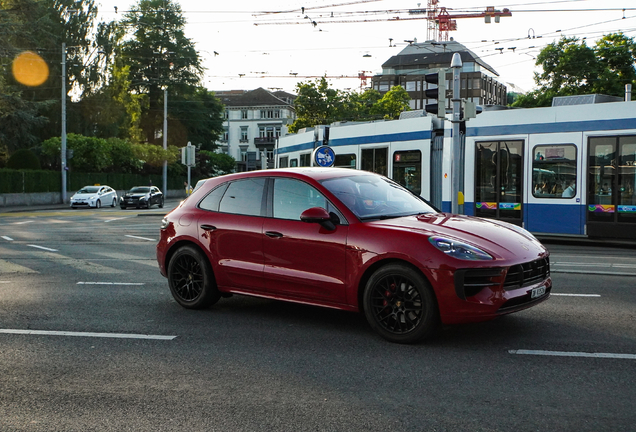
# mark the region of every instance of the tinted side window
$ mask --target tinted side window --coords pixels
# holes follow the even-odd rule
[[[265,178],[253,178],[249,179],[241,180],[230,183],[220,203],[219,210],[221,212],[238,214],[256,216],[262,216],[262,211],[263,193],[265,182]]]
[[[275,218],[299,220],[302,212],[313,207],[322,207],[326,209],[326,200],[324,196],[313,187],[303,182],[291,179],[277,178],[274,183],[273,200],[273,214]]]
[[[215,211],[219,211],[219,204],[227,188],[228,182],[220,186],[215,188],[199,203],[199,208],[206,210]]]

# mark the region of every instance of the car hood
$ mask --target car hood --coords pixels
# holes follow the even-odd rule
[[[508,257],[512,254],[525,261],[547,256],[548,251],[534,236],[517,226],[501,221],[476,217],[442,213],[402,217],[372,222],[375,225],[380,225],[393,228],[420,232],[425,235],[443,237],[466,242],[488,252],[496,258]]]
[[[89,199],[87,198],[98,196],[98,193],[96,192],[92,193],[75,193],[72,197],[76,198]]]
[[[140,198],[149,195],[149,193],[126,193],[124,196],[128,198]]]

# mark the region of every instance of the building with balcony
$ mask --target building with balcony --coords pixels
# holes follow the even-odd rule
[[[400,85],[408,92],[411,98],[410,105],[411,109],[424,109],[425,105],[436,103],[435,100],[427,99],[424,91],[437,86],[427,83],[423,77],[427,74],[437,72],[442,69],[449,69],[446,74],[447,108],[451,108],[452,87],[451,83],[452,75],[450,64],[454,53],[459,53],[463,64],[460,73],[461,84],[460,97],[474,102],[478,105],[507,105],[507,86],[497,81],[498,73],[474,53],[458,42],[452,40],[442,42],[428,41],[421,43],[412,43],[405,47],[402,51],[385,62],[382,66],[382,74],[372,76],[372,87],[382,94],[386,93],[393,86]]]
[[[286,132],[286,126],[295,120],[295,112],[292,105],[295,95],[282,91],[272,92],[262,88],[252,90],[215,91],[216,95],[225,106],[225,116],[223,125],[224,135],[216,144],[221,151],[235,158],[237,162],[236,171],[246,171],[274,167],[273,155],[277,137]]]

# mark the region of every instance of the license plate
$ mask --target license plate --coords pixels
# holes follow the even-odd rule
[[[128,203],[133,203],[133,200],[128,200]]]
[[[540,297],[544,295],[546,291],[546,287],[540,287],[532,289],[531,294],[531,298],[536,298]]]

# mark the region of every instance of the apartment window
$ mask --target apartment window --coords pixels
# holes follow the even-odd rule
[[[223,141],[228,141],[229,137],[229,131],[226,129],[224,129],[223,136]]]
[[[246,126],[242,126],[241,129],[241,142],[247,142],[248,140],[248,127]]]
[[[281,117],[280,112],[280,110],[275,110],[271,109],[273,110],[261,110],[260,113],[261,118],[279,118]]]
[[[414,81],[409,81],[405,83],[406,87],[405,90],[408,91],[416,91],[416,82]]]
[[[241,119],[247,119],[248,117],[248,111],[246,110],[241,110]]]

